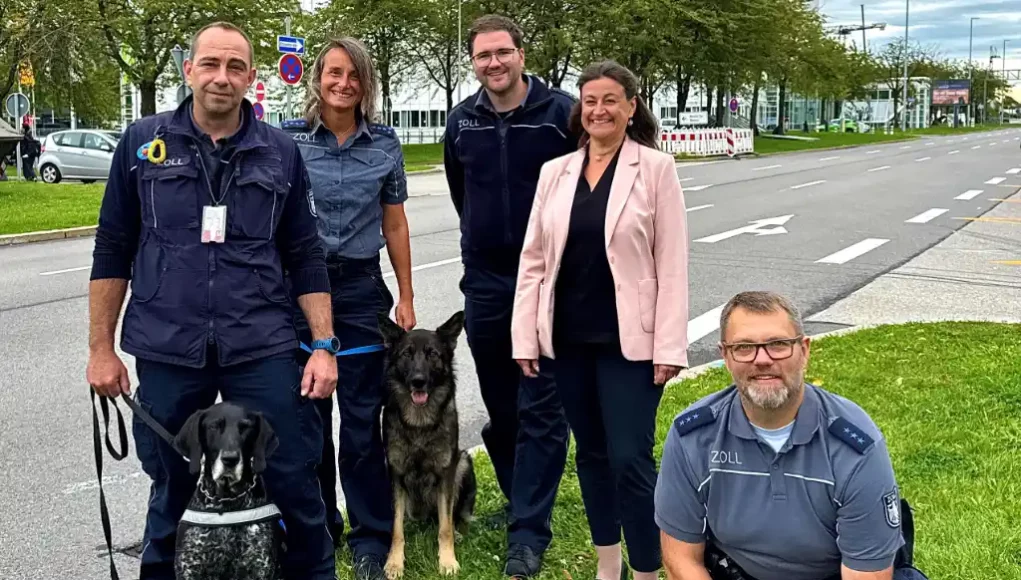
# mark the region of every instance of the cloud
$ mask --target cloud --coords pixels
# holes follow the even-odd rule
[[[1017,0],[910,0],[909,41],[935,47],[943,57],[967,61],[969,53],[969,27],[971,17],[979,17],[974,22],[974,36],[972,46],[973,61],[980,66],[989,66],[990,46],[998,57],[1003,52],[1003,41],[1007,39],[1006,64],[1007,69],[1021,69],[1021,2]],[[827,17],[827,25],[861,24],[861,3],[865,5],[865,24],[886,22],[886,30],[870,30],[866,32],[869,48],[876,49],[890,42],[902,42],[904,36],[905,0],[819,0],[820,12]],[[860,45],[861,31],[852,34],[849,39]],[[993,69],[1000,69],[1003,63],[997,58],[992,63]]]

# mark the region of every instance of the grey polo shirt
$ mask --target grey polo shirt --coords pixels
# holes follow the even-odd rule
[[[690,543],[712,542],[757,580],[816,580],[839,574],[841,563],[857,571],[878,571],[890,566],[903,541],[900,526],[900,499],[889,455],[881,432],[867,414],[852,401],[808,384],[788,441],[777,452],[757,436],[747,418],[734,385],[702,399],[677,416],[666,438],[655,496],[655,519],[660,528],[675,539]]]

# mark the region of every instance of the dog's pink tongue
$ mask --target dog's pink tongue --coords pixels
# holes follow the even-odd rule
[[[424,392],[412,392],[412,399],[414,404],[419,405],[423,405],[427,402],[428,398],[428,393]]]

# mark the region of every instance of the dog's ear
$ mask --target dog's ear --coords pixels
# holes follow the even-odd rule
[[[405,333],[404,329],[391,320],[387,313],[377,312],[378,327],[387,346],[391,347],[402,338]]]
[[[188,457],[189,463],[189,471],[193,474],[199,473],[201,468],[203,432],[202,421],[205,415],[205,410],[200,410],[191,415],[187,420],[180,431],[174,439],[174,447],[180,453]]]
[[[266,467],[266,458],[270,456],[277,448],[280,443],[268,421],[261,413],[253,412],[249,415],[253,418],[255,433],[252,458],[252,468],[255,473],[261,473],[265,471]]]
[[[463,311],[457,311],[450,318],[436,329],[437,335],[452,348],[456,346],[457,339],[464,328],[465,316]]]

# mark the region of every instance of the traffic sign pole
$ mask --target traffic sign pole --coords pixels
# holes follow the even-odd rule
[[[291,88],[288,84],[286,88],[285,87],[286,92],[285,119],[290,118],[291,116]],[[290,37],[291,33],[291,19],[288,15],[285,19],[285,35]]]

